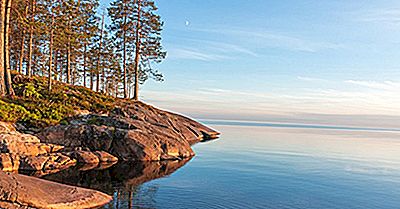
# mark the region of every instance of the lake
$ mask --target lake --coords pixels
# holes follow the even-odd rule
[[[334,127],[256,123],[213,121],[204,121],[208,125],[222,132],[221,138],[215,141],[197,144],[193,147],[197,155],[191,160],[154,163],[122,163],[100,171],[66,171],[44,177],[48,179],[103,191],[114,195],[114,201],[103,207],[107,209],[140,208],[249,208],[309,209],[316,208],[349,209],[400,208],[400,132],[395,129],[377,129],[342,127]]]

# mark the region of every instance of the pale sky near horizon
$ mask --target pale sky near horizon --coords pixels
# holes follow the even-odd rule
[[[142,99],[163,108],[183,113],[196,118],[259,120],[289,122],[320,123],[398,127],[400,123],[400,0],[334,0],[330,1],[310,0],[158,0],[159,12],[165,22],[163,34],[163,43],[168,53],[168,57],[159,67],[166,79],[164,83],[147,82],[142,88]],[[110,0],[103,0],[104,8]]]

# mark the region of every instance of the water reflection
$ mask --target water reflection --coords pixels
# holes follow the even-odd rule
[[[140,188],[143,183],[170,175],[190,161],[192,159],[186,159],[179,161],[145,162],[127,162],[119,163],[107,168],[108,165],[103,165],[107,167],[97,167],[96,169],[88,170],[87,166],[83,167],[77,167],[41,177],[44,179],[61,183],[98,190],[114,196],[114,201],[103,207],[108,209],[127,208],[132,208],[135,204],[135,208],[139,207],[141,201],[146,201],[145,206],[151,208],[152,202],[154,202],[153,198],[158,189],[157,187],[145,187],[146,191]],[[141,198],[135,196],[140,191],[141,195]],[[144,192],[146,199],[143,199]]]

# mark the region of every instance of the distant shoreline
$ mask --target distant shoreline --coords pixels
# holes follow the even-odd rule
[[[400,127],[399,129],[393,128],[385,128],[363,127],[350,126],[330,125],[315,124],[295,123],[289,123],[275,122],[253,121],[230,120],[224,120],[204,119],[200,119],[199,121],[208,125],[212,125],[235,126],[241,126],[262,127],[285,128],[308,129],[318,129],[333,130],[356,131],[361,131],[384,132],[400,132]]]

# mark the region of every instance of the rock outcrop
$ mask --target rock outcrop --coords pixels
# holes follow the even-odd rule
[[[149,105],[139,102],[123,104],[122,108],[116,108],[108,114],[104,115],[89,114],[69,119],[69,125],[61,125],[48,128],[37,134],[41,141],[48,143],[56,144],[68,147],[81,147],[97,151],[105,151],[117,157],[121,160],[155,161],[166,160],[173,160],[187,158],[194,155],[191,145],[195,143],[212,139],[218,137],[219,133],[195,121],[183,116],[161,110]]]
[[[93,208],[101,206],[111,201],[113,197],[97,191],[75,187],[69,186],[40,179],[16,174],[7,174],[0,171],[0,208],[8,209],[35,208],[50,209],[83,208]]]
[[[64,146],[47,143],[43,143],[35,136],[18,132],[11,124],[0,122],[0,170],[9,172],[16,171],[40,171],[43,173],[51,173],[66,169],[79,163],[94,164],[98,164],[102,162],[114,162],[119,160],[117,158],[105,152],[97,151],[95,152],[85,151],[78,147],[70,148]]]
[[[0,208],[91,208],[100,206],[110,201],[111,197],[100,192],[63,185],[16,174],[7,174],[2,171],[17,171],[34,175],[38,177],[61,176],[68,174],[72,181],[80,178],[80,175],[75,176],[75,169],[79,169],[79,173],[84,172],[89,172],[94,169],[107,169],[117,161],[133,161],[131,170],[109,168],[106,172],[112,180],[123,181],[129,185],[133,185],[170,174],[188,161],[195,154],[190,146],[196,143],[210,140],[218,137],[219,133],[189,118],[159,109],[141,102],[131,102],[122,100],[120,106],[104,114],[85,113],[70,118],[65,121],[68,125],[60,125],[46,128],[42,130],[33,130],[20,124],[16,125],[0,122]],[[27,133],[37,133],[34,135],[21,133],[14,128]],[[131,173],[132,169],[143,171]],[[125,165],[120,163],[117,168]],[[152,163],[148,161],[158,161]]]

